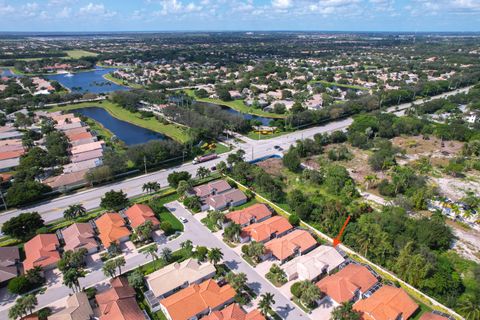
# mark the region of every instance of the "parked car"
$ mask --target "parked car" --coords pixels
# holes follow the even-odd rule
[[[187,218],[181,217],[179,218],[182,223],[186,223],[189,221],[186,219]]]

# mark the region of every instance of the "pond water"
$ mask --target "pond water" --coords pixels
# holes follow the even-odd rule
[[[247,120],[252,120],[252,119],[260,121],[264,126],[268,126],[271,121],[275,119],[269,118],[243,113],[224,105],[221,105],[209,102],[196,102],[199,104],[203,104],[217,106],[221,107],[221,109],[235,115],[238,115],[242,117]]]
[[[86,92],[99,94],[100,93],[108,93],[113,91],[124,90],[129,90],[128,87],[118,85],[103,78],[104,75],[110,73],[116,69],[106,69],[97,67],[97,68],[91,71],[82,72],[70,74],[63,74],[47,75],[46,78],[57,81],[69,89],[73,92],[77,92],[84,93]]]
[[[12,69],[7,69],[1,68],[0,71],[0,76],[13,77],[18,77],[18,75],[16,75],[10,70]]]
[[[109,114],[105,109],[98,107],[88,107],[73,110],[74,112],[93,119],[102,124],[107,129],[112,132],[115,136],[129,146],[144,143],[153,140],[164,140],[168,138],[161,134],[118,119]]]

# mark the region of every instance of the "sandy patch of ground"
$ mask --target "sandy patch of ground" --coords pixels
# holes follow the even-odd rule
[[[476,194],[480,194],[480,182],[478,181],[479,173],[475,171],[476,172],[469,172],[465,178],[457,178],[449,176],[444,176],[439,178],[431,177],[432,181],[438,186],[441,193],[445,196],[455,201],[458,201],[466,195],[467,191],[471,191]]]
[[[463,143],[456,141],[447,141],[443,142],[439,139],[434,137],[430,137],[429,140],[425,140],[420,136],[410,136],[406,137],[400,136],[402,137],[396,137],[391,140],[394,145],[404,150],[408,161],[418,160],[422,157],[450,159],[456,157],[463,147]]]
[[[476,230],[472,229],[467,230],[459,226],[453,221],[447,219],[447,224],[451,226],[453,230],[455,235],[458,239],[454,242],[453,249],[459,254],[467,259],[480,263],[480,232]]]
[[[273,176],[280,176],[283,169],[283,164],[282,159],[275,158],[271,158],[257,163],[255,164],[257,165],[263,169],[264,171]]]

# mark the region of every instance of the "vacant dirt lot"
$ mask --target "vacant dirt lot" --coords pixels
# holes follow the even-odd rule
[[[463,142],[453,141],[445,141],[442,147],[442,140],[431,136],[429,140],[425,140],[420,136],[410,136],[408,137],[395,137],[392,141],[393,144],[405,150],[408,161],[416,160],[422,157],[437,158],[447,158],[447,159],[455,157],[461,150],[463,146]]]
[[[271,175],[276,176],[280,176],[282,171],[283,167],[282,159],[275,158],[271,158],[257,163],[257,165],[263,169],[266,172]]]

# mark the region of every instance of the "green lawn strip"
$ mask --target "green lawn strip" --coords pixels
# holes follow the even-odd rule
[[[154,117],[148,118],[141,118],[139,114],[131,112],[110,101],[106,100],[105,101],[95,102],[87,102],[54,107],[48,110],[51,112],[73,110],[88,107],[98,107],[103,108],[116,118],[123,121],[157,132],[161,133],[173,139],[183,143],[188,141],[189,137],[185,129],[172,124],[163,124]]]
[[[277,114],[268,112],[248,106],[244,104],[243,100],[224,101],[219,99],[205,98],[198,98],[195,94],[193,89],[184,90],[189,96],[194,97],[196,101],[216,104],[226,106],[240,112],[263,117],[272,118],[286,118],[286,115]]]
[[[270,134],[260,134],[256,132],[252,131],[250,131],[247,135],[248,138],[255,140],[266,140],[277,137],[282,136],[289,133],[290,132],[283,131],[277,132]]]
[[[220,154],[222,154],[230,151],[230,148],[221,143],[218,143],[217,141],[216,145],[215,150],[214,148],[215,153]]]
[[[206,217],[202,219],[201,218],[201,222],[213,233],[219,231],[217,226],[216,226]]]
[[[334,86],[352,89],[360,90],[364,91],[368,91],[369,89],[364,87],[355,85],[343,84],[333,82],[329,82],[321,80],[313,80],[308,83],[320,83],[328,87],[330,87]]]
[[[105,79],[118,85],[132,88],[137,89],[143,88],[143,86],[139,84],[133,83],[117,78],[110,74],[106,74],[102,77]]]
[[[94,57],[99,55],[96,53],[84,50],[66,50],[65,52],[68,56],[69,58],[74,59],[79,59],[83,57]]]
[[[296,297],[292,297],[292,301],[301,309],[305,312],[305,313],[310,314],[312,310],[303,305],[303,303]]]

